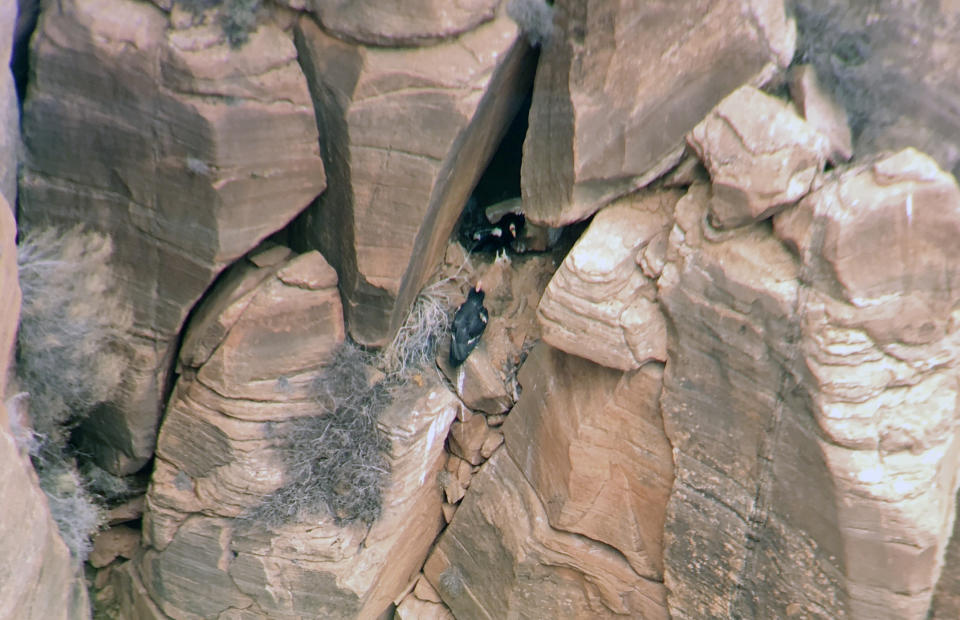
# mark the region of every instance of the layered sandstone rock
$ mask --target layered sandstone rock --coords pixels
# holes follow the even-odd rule
[[[554,4],[554,29],[541,55],[536,78],[529,133],[524,145],[522,184],[525,213],[532,221],[557,226],[586,218],[609,200],[650,182],[678,160],[684,137],[718,102],[742,84],[765,82],[778,67],[786,67],[792,59],[795,42],[795,26],[785,16],[783,3],[746,0],[719,3],[702,0],[652,4],[638,0],[619,2],[560,0]]]
[[[633,370],[651,360],[666,361],[666,325],[656,301],[655,275],[646,275],[639,264],[651,241],[664,236],[672,221],[672,209],[682,193],[674,189],[635,193],[623,198],[598,213],[587,230],[567,256],[548,286],[539,304],[537,314],[545,341],[557,348],[605,366],[622,370]]]
[[[546,617],[581,618],[615,617],[621,615],[649,618],[667,618],[663,597],[663,585],[640,577],[621,554],[607,546],[580,535],[552,529],[542,501],[507,452],[501,449],[488,461],[474,478],[468,494],[424,566],[424,573],[456,618]]]
[[[830,150],[830,143],[827,137],[797,115],[789,104],[748,85],[740,88],[721,101],[690,133],[689,141],[709,172],[712,184],[712,197],[710,205],[711,223],[720,228],[733,228],[762,220],[808,193],[817,175],[822,169]]]
[[[679,204],[667,262],[659,282],[661,298],[673,324],[661,403],[667,434],[675,451],[676,477],[665,522],[665,574],[671,615],[677,618],[749,615],[785,617],[925,618],[952,523],[957,465],[957,331],[952,317],[958,273],[954,238],[960,225],[960,193],[954,180],[927,157],[909,149],[836,174],[794,208],[777,216],[775,230],[786,246],[761,225],[719,235],[705,222],[709,190],[695,186]]]
[[[533,349],[519,373],[524,393],[503,427],[507,450],[497,450],[472,478],[462,461],[447,466],[452,481],[470,483],[456,514],[425,565],[424,574],[456,617],[612,617],[618,614],[649,618],[666,618],[665,593],[662,582],[661,543],[664,513],[672,475],[672,461],[658,413],[661,367],[655,364],[627,374],[567,354],[540,343]]]
[[[306,16],[298,22],[296,40],[314,98],[323,137],[323,150],[332,186],[300,222],[301,243],[321,249],[340,274],[349,331],[362,344],[385,344],[402,322],[411,303],[441,261],[448,240],[468,196],[520,104],[531,68],[528,47],[512,20],[502,16],[437,46],[408,49],[386,49],[346,43],[327,34]]]
[[[623,373],[540,344],[534,348],[519,374],[525,393],[503,426],[507,450],[543,502],[550,525],[555,529],[575,533],[606,544],[622,553],[637,574],[656,583],[662,580],[662,538],[665,510],[674,472],[670,446],[665,437],[659,410],[662,365],[649,363],[635,372]]]
[[[0,556],[6,559],[0,566],[0,617],[36,620],[70,620],[90,617],[86,588],[73,558],[61,539],[29,459],[14,440],[13,424],[23,424],[24,420],[11,420],[2,398],[0,398],[0,469],[4,472],[0,479],[0,495],[3,499],[3,508],[0,512]],[[20,290],[18,286],[15,243],[16,229],[11,208],[0,194],[0,396],[5,394],[9,366],[11,362],[20,306]]]
[[[390,441],[390,481],[383,500],[383,515],[371,526],[336,526],[329,515],[319,514],[306,523],[293,523],[274,529],[234,519],[284,482],[277,441],[268,426],[318,412],[311,382],[345,335],[335,273],[316,252],[291,257],[285,248],[270,248],[251,257],[252,264],[232,269],[198,311],[187,332],[181,357],[182,373],[161,429],[145,524],[145,540],[149,546],[135,569],[116,578],[126,590],[121,599],[147,608],[150,600],[167,615],[191,617],[243,612],[246,617],[378,617],[414,578],[443,520],[437,475],[444,463],[443,441],[459,407],[455,397],[428,376],[422,386],[400,389],[378,423]]]
[[[135,309],[135,324],[126,346],[129,368],[122,393],[110,406],[98,410],[84,427],[85,446],[101,465],[118,474],[138,470],[151,455],[177,334],[187,313],[219,272],[270,234],[285,225],[325,187],[312,104],[290,35],[267,18],[240,50],[228,47],[216,23],[180,29],[171,28],[166,15],[152,5],[124,0],[68,0],[44,11],[33,45],[34,79],[24,113],[24,139],[28,150],[21,185],[21,215],[27,227],[42,222],[68,226],[78,222],[110,234],[115,249],[114,258],[130,305]]]
[[[340,38],[371,45],[402,47],[435,43],[441,40],[454,37],[494,18],[498,4],[498,0],[462,0],[452,3],[442,0],[418,0],[401,3],[385,2],[375,0],[281,0],[293,8],[305,9],[315,15],[326,30]]]

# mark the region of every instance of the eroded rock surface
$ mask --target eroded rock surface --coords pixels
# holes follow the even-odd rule
[[[605,366],[622,370],[633,370],[651,360],[666,361],[666,324],[656,301],[655,274],[647,275],[640,265],[648,246],[659,236],[664,237],[672,221],[673,206],[683,193],[675,190],[655,190],[631,194],[606,207],[596,215],[587,230],[566,257],[549,284],[539,304],[537,314],[545,341],[555,347]]]
[[[181,29],[171,28],[167,15],[152,5],[128,0],[68,0],[45,9],[33,45],[33,81],[24,113],[24,137],[27,156],[21,182],[21,215],[27,227],[46,222],[70,227],[77,222],[110,234],[122,288],[135,311],[134,326],[125,347],[129,363],[122,394],[109,406],[97,412],[83,429],[90,450],[101,465],[118,474],[138,470],[151,456],[177,334],[189,310],[222,269],[286,224],[324,188],[325,182],[312,103],[290,34],[266,18],[241,49],[230,49],[216,23]]]
[[[335,273],[316,251],[292,257],[286,248],[272,248],[251,256],[251,263],[230,270],[188,327],[181,359],[183,371],[162,426],[145,522],[147,549],[133,574],[122,575],[127,600],[147,604],[136,593],[142,588],[161,611],[177,618],[242,612],[248,618],[309,617],[378,617],[416,575],[443,520],[441,491],[435,477],[445,463],[444,438],[459,408],[458,400],[431,377],[422,378],[423,384],[398,391],[379,423],[392,444],[388,458],[392,472],[383,501],[383,514],[370,528],[360,525],[336,526],[329,515],[319,514],[308,523],[293,523],[274,529],[234,519],[284,482],[277,441],[266,425],[318,413],[311,382],[345,335]]]
[[[451,38],[494,18],[499,2],[495,0],[459,0],[455,2],[444,0],[417,0],[400,3],[374,0],[283,0],[283,3],[295,8],[303,8],[314,14],[327,31],[340,38],[370,45],[404,47],[414,45],[432,44],[444,39]]]
[[[331,187],[299,223],[303,244],[320,248],[339,272],[349,332],[359,343],[385,345],[405,317],[411,303],[442,260],[450,235],[468,196],[520,104],[532,67],[528,47],[512,20],[501,16],[449,41],[431,47],[407,49],[386,49],[346,43],[325,33],[309,17],[302,18],[297,25],[297,44],[316,104]]]
[[[561,618],[589,618],[629,616],[657,619],[667,617],[664,601],[663,585],[640,577],[621,554],[604,545],[579,535],[552,529],[542,502],[506,450],[500,450],[485,464],[474,478],[468,494],[424,566],[424,573],[456,618],[554,617]]]
[[[831,148],[827,137],[797,115],[789,104],[748,85],[738,89],[723,100],[690,133],[689,142],[700,157],[710,174],[712,186],[710,209],[712,223],[719,228],[728,229],[766,219],[779,209],[798,200],[809,192],[816,176],[822,169]]]
[[[909,149],[836,174],[794,208],[776,217],[776,239],[764,225],[719,234],[705,221],[709,190],[695,185],[679,204],[667,260],[659,285],[661,298],[673,324],[661,403],[666,431],[674,448],[676,477],[667,512],[665,566],[670,612],[676,618],[750,615],[784,617],[925,618],[953,519],[957,464],[957,331],[950,317],[956,304],[955,236],[960,225],[960,193],[954,180],[927,157]]]
[[[507,449],[543,502],[550,525],[557,530],[577,533],[610,546],[622,553],[639,576],[658,582],[662,580],[662,539],[665,510],[673,476],[673,461],[658,409],[663,366],[647,363],[640,370],[626,373],[604,367],[541,343],[534,348],[518,376],[525,392],[503,426]]]
[[[679,161],[684,136],[722,99],[744,83],[761,83],[792,60],[796,36],[794,26],[785,16],[783,3],[742,0],[721,3],[699,0],[654,4],[637,0],[621,2],[558,0],[554,5],[553,32],[542,52],[536,78],[529,133],[524,143],[522,186],[526,217],[536,222],[556,226],[584,219],[612,199],[648,183]]]

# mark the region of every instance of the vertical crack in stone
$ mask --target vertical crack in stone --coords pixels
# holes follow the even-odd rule
[[[746,522],[744,557],[739,573],[733,580],[733,591],[729,599],[729,618],[743,618],[745,610],[751,610],[751,617],[757,617],[757,601],[753,594],[757,589],[750,582],[762,576],[758,560],[764,535],[773,509],[771,498],[775,481],[774,461],[776,448],[780,443],[780,434],[786,406],[785,401],[788,394],[801,387],[801,382],[795,378],[793,373],[801,359],[803,329],[805,318],[809,288],[813,286],[815,257],[821,254],[825,237],[825,228],[819,211],[822,203],[818,201],[815,205],[812,220],[813,235],[806,256],[801,256],[801,265],[792,316],[785,318],[793,322],[786,342],[788,354],[781,363],[775,404],[758,446],[758,470],[754,497]]]

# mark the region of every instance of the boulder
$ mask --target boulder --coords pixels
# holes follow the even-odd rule
[[[566,257],[547,287],[536,311],[544,340],[554,347],[605,366],[622,370],[633,370],[652,360],[666,361],[666,324],[657,303],[655,282],[639,267],[637,259],[650,242],[669,228],[674,204],[683,194],[677,190],[640,191],[624,197],[600,211]]]
[[[450,3],[443,0],[417,0],[400,3],[385,3],[378,0],[281,0],[281,2],[295,8],[305,9],[314,15],[327,31],[339,38],[373,46],[405,47],[432,44],[457,36],[494,18],[499,2],[495,0],[469,0]]]
[[[229,270],[197,311],[187,331],[180,359],[181,374],[160,431],[156,463],[144,518],[146,551],[123,581],[127,589],[118,598],[142,606],[138,583],[162,612],[173,617],[204,617],[243,608],[244,618],[311,617],[379,617],[415,577],[443,521],[442,499],[437,477],[445,462],[444,441],[460,406],[455,397],[429,376],[393,393],[393,403],[380,415],[379,424],[390,443],[388,458],[391,469],[380,518],[370,526],[357,523],[340,526],[326,513],[271,528],[246,518],[237,520],[285,482],[277,430],[288,421],[318,414],[313,380],[345,336],[335,274],[316,251],[294,256],[286,249],[271,248],[253,255],[248,263]]]
[[[947,319],[957,300],[953,235],[960,224],[960,188],[926,156],[906,150],[835,174],[795,207],[775,217],[775,237],[768,226],[754,225],[717,235],[705,221],[710,190],[695,185],[679,203],[659,289],[671,325],[661,404],[665,428],[674,451],[675,479],[667,509],[664,562],[670,612],[675,619],[719,616],[925,618],[953,521],[957,460],[957,331]]]
[[[453,520],[438,540],[424,567],[424,574],[456,618],[608,618],[628,616],[656,619],[667,619],[663,584],[639,576],[621,554],[607,545],[580,535],[553,529],[544,510],[544,504],[506,450],[500,450],[480,469]]]
[[[808,193],[817,175],[822,169],[830,150],[830,144],[826,136],[795,113],[789,104],[748,85],[740,88],[721,101],[691,132],[688,139],[710,173],[713,193],[710,208],[711,223],[719,228],[728,229],[762,220]]]
[[[14,439],[15,429],[2,398],[0,398],[0,469],[4,472],[0,479],[0,495],[3,499],[3,509],[0,513],[0,556],[6,559],[0,566],[0,617],[30,620],[69,620],[90,618],[87,590],[77,564],[61,539],[29,459]],[[11,362],[20,306],[20,289],[18,284],[15,243],[16,227],[11,208],[0,193],[0,395],[5,394],[9,367]]]
[[[33,44],[33,79],[24,110],[25,159],[20,189],[21,217],[26,228],[43,223],[67,227],[80,223],[111,236],[119,284],[136,316],[123,350],[129,361],[121,392],[109,406],[98,409],[84,426],[85,445],[102,467],[120,475],[138,470],[151,457],[179,331],[188,313],[220,271],[284,226],[324,188],[325,182],[312,103],[291,36],[268,16],[240,50],[228,47],[216,23],[176,29],[156,6],[127,0],[68,0],[44,10]]]
[[[654,363],[628,373],[607,368],[540,343],[532,351],[518,374],[524,393],[503,427],[507,450],[542,502],[551,527],[557,530],[579,534],[619,551],[637,574],[653,582],[662,582],[662,537],[666,505],[673,478],[673,461],[659,411],[659,399],[662,365]]]
[[[318,247],[338,271],[350,335],[362,345],[385,345],[401,325],[414,299],[442,261],[451,234],[464,204],[520,104],[532,69],[530,50],[515,24],[503,15],[447,42],[424,48],[384,49],[349,43],[328,35],[308,17],[301,18],[296,28],[296,43],[314,98],[331,188],[297,223],[297,241],[304,247]]]
[[[528,135],[523,147],[522,194],[527,219],[554,227],[584,219],[611,200],[652,181],[680,160],[685,135],[722,99],[744,83],[761,84],[792,61],[796,36],[793,22],[786,18],[783,2],[685,0],[667,3],[558,0],[554,5],[553,32],[543,47],[536,76]]]

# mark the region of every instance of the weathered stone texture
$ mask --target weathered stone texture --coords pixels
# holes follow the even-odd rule
[[[293,8],[305,9],[315,15],[325,29],[340,38],[371,45],[403,47],[430,44],[456,36],[494,18],[499,2],[495,0],[459,0],[452,2],[445,0],[408,0],[404,2],[383,2],[379,0],[280,0]]]
[[[840,173],[794,209],[776,218],[775,232],[799,252],[810,287],[802,315],[806,366],[811,376],[813,412],[826,443],[824,451],[842,501],[837,506],[838,526],[843,534],[851,613],[861,617],[925,617],[952,527],[958,463],[958,375],[956,311],[960,273],[956,235],[960,234],[960,191],[953,176],[940,170],[932,159],[910,148]]]
[[[960,188],[927,157],[908,149],[833,175],[797,206],[776,216],[774,229],[787,248],[762,225],[719,234],[705,220],[709,190],[695,185],[679,204],[666,266],[659,282],[661,297],[672,324],[661,405],[667,434],[674,448],[676,477],[667,512],[665,572],[671,615],[676,618],[731,616],[786,617],[925,618],[953,520],[957,465],[957,330],[953,321],[958,275],[955,240],[960,224]]]
[[[330,516],[318,514],[314,521],[268,530],[259,525],[233,519],[283,483],[277,443],[268,433],[268,424],[317,413],[310,382],[345,336],[335,274],[316,251],[293,257],[287,249],[276,247],[252,255],[249,263],[232,268],[200,308],[188,328],[181,357],[182,376],[173,395],[159,437],[157,458],[144,521],[147,550],[137,565],[136,579],[127,578],[126,600],[136,603],[138,582],[163,612],[174,617],[202,617],[242,612],[245,618],[378,617],[414,578],[443,520],[437,476],[445,461],[444,440],[459,407],[456,398],[431,378],[422,386],[397,392],[392,405],[381,415],[380,424],[389,439],[391,475],[381,518],[368,529],[361,525],[337,527]]]
[[[726,229],[748,224],[768,218],[776,211],[798,200],[809,192],[817,174],[822,170],[830,149],[827,137],[797,115],[789,104],[748,85],[738,89],[720,102],[691,132],[688,139],[709,172],[712,184],[712,196],[710,205],[711,221],[717,227]]]
[[[519,105],[532,68],[529,49],[512,20],[501,16],[448,42],[426,48],[386,49],[346,43],[325,33],[306,16],[297,23],[296,40],[315,101],[331,188],[299,222],[301,244],[320,248],[339,272],[349,332],[359,343],[385,345],[402,322],[414,298],[438,266],[463,205]]]
[[[295,217],[325,186],[312,103],[290,34],[267,18],[240,50],[228,47],[216,23],[184,29],[171,28],[166,15],[152,5],[124,0],[67,0],[45,9],[33,45],[33,81],[24,112],[25,165],[21,183],[21,214],[27,226],[44,223],[68,226],[78,222],[111,235],[115,247],[114,263],[136,317],[125,351],[130,361],[121,396],[91,418],[84,432],[99,463],[117,474],[138,470],[151,455],[177,334],[189,310],[221,270]]]
[[[623,554],[637,574],[654,581],[662,581],[662,539],[665,511],[673,476],[672,452],[664,434],[659,408],[662,365],[649,363],[637,371],[625,373],[604,367],[541,344],[534,348],[519,374],[525,392],[503,426],[507,449],[543,502],[551,527],[579,534],[608,545]]]
[[[599,212],[557,271],[541,299],[537,312],[544,340],[555,347],[605,366],[630,371],[652,360],[666,361],[666,325],[656,301],[656,282],[642,271],[638,260],[652,240],[669,229],[674,204],[683,194],[676,190],[640,192],[623,198]]]
[[[684,136],[722,99],[744,83],[764,83],[778,69],[791,63],[796,37],[793,21],[787,20],[782,2],[688,0],[668,3],[557,0],[553,31],[540,57],[522,166],[522,190],[526,216],[534,222],[556,226],[584,219],[613,198],[645,185],[672,166],[679,159]]]
[[[15,442],[4,399],[0,398],[0,494],[2,505],[0,512],[0,564],[0,617],[30,620],[70,620],[90,618],[86,589],[76,564],[60,537],[29,459]],[[4,395],[20,309],[20,291],[17,278],[15,239],[16,231],[12,210],[0,193],[0,396]]]
[[[575,534],[551,528],[543,503],[508,453],[501,449],[480,469],[454,519],[439,540],[424,567],[424,573],[456,618],[600,618],[628,616],[654,619],[667,617],[664,600],[663,585],[640,577],[621,554],[606,545]]]

